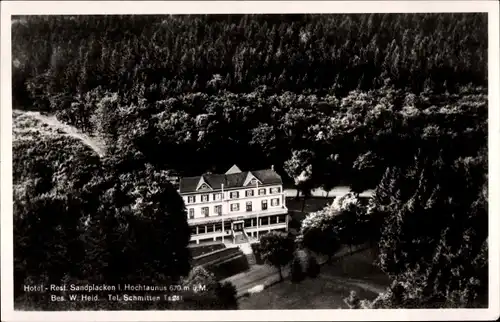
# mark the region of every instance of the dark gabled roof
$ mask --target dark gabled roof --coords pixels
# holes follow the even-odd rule
[[[265,169],[263,170],[249,171],[245,171],[237,173],[227,174],[204,174],[203,177],[206,183],[214,190],[221,190],[221,185],[224,184],[224,189],[238,188],[243,186],[249,172],[254,175],[257,179],[261,181],[263,185],[278,184],[282,184],[282,179],[273,169]],[[200,175],[195,177],[184,177],[180,179],[179,186],[179,192],[182,194],[195,192],[201,177]]]

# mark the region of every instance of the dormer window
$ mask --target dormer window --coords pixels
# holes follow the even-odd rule
[[[206,190],[210,189],[207,184],[202,184],[199,188],[199,190]]]
[[[212,188],[206,181],[204,177],[205,176],[201,176],[198,182],[196,189],[198,191],[203,191],[212,190]]]
[[[262,183],[255,175],[250,172],[248,172],[246,176],[246,178],[244,182],[243,186],[255,186]]]

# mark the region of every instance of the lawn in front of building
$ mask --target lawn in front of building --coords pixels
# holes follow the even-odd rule
[[[239,304],[239,309],[244,310],[264,310],[285,309],[289,310],[294,309],[331,309],[348,308],[343,299],[349,296],[350,291],[354,290],[360,298],[373,299],[377,296],[377,294],[357,286],[329,279],[321,275],[315,279],[307,279],[299,283],[293,283],[290,281],[285,281],[260,292],[240,299]]]
[[[326,197],[312,197],[307,199],[306,199],[304,208],[303,212],[308,213],[317,211],[323,209],[327,204],[331,204],[335,197],[324,198]],[[289,210],[294,211],[302,211],[303,202],[302,198],[298,199],[291,197],[286,197],[286,206]]]
[[[299,283],[293,283],[289,280],[274,285],[262,291],[240,299],[238,308],[244,310],[267,309],[331,309],[348,308],[343,299],[349,295],[350,291],[355,291],[360,299],[372,300],[389,285],[389,279],[373,265],[374,254],[373,250],[367,250],[346,257],[338,262],[322,266],[320,275],[314,279],[306,279]]]

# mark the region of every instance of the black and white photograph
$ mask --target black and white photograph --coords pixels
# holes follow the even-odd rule
[[[372,10],[346,10],[332,2],[315,2],[315,9],[329,4],[331,11],[309,11],[307,1],[301,3],[303,10],[266,10],[266,1],[247,3],[245,8],[263,7],[255,12],[242,10],[235,2],[227,2],[229,9],[187,12],[193,4],[176,13],[164,2],[148,2],[144,13],[135,10],[141,2],[128,2],[127,10],[118,10],[121,1],[107,2],[106,11],[88,2],[89,11],[68,11],[69,2],[61,2],[65,9],[36,13],[26,4],[17,12],[13,3],[2,16],[2,126],[8,116],[8,141],[2,129],[2,302],[8,297],[10,320],[17,314],[93,311],[119,312],[163,312],[162,319],[171,320],[167,312],[193,312],[194,321],[209,318],[201,312],[233,314],[234,319],[316,319],[314,311],[323,310],[320,320],[351,319],[349,314],[413,309],[427,310],[474,309],[498,318],[498,235],[498,220],[492,221],[492,179],[494,150],[500,151],[491,130],[498,132],[498,73],[498,48],[491,50],[491,23],[498,30],[498,2],[470,1],[469,11],[452,1],[443,1],[439,11],[421,4],[418,11],[396,12],[369,0]],[[202,7],[225,6],[224,2],[207,2]],[[294,314],[294,310],[308,311],[309,317]],[[285,315],[265,316],[272,309]]]

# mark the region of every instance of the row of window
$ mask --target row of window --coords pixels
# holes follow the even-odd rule
[[[212,195],[213,201],[220,201],[222,198],[222,193],[213,193]],[[274,187],[276,188],[269,188],[269,193],[272,194],[280,193],[282,188],[278,187]],[[208,194],[204,194],[200,196],[201,198],[201,202],[209,202],[210,200],[210,195]],[[245,190],[245,197],[250,197],[254,196],[254,190],[256,189],[247,189],[249,190]],[[230,192],[230,199],[235,199],[239,198],[239,191],[232,191],[234,192]],[[259,196],[268,194],[267,193],[267,188],[262,188],[258,189],[258,194]],[[188,196],[188,203],[196,203],[196,195],[192,195],[194,196]]]
[[[240,211],[240,203],[234,203],[230,205],[230,212],[236,212]],[[213,209],[214,214],[221,216],[222,214],[222,205],[215,205]],[[201,214],[205,217],[209,217],[210,215],[209,207],[201,207]],[[275,207],[280,205],[280,198],[275,198],[271,200],[271,206]],[[261,200],[261,210],[268,210],[268,200]],[[253,211],[253,204],[251,200],[246,203],[246,211],[249,212]],[[194,212],[194,208],[189,208],[188,213],[190,219],[194,219],[195,214]]]
[[[244,228],[253,228],[259,226],[259,227],[271,225],[278,224],[286,223],[286,215],[281,215],[277,216],[266,216],[260,218],[258,224],[256,218],[249,219],[245,219],[243,224]],[[221,223],[214,223],[214,224],[194,226],[191,227],[191,234],[193,235],[209,233],[227,231],[231,230],[231,223],[224,223],[224,228]]]

